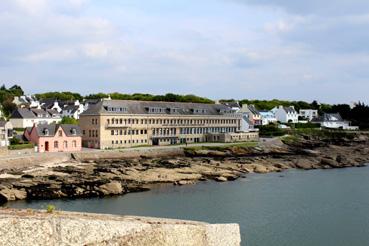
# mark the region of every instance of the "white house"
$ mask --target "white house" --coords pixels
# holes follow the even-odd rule
[[[294,106],[284,107],[285,106],[281,106],[277,107],[276,106],[273,110],[272,108],[272,112],[274,112],[276,118],[279,122],[286,123],[298,123],[298,119],[299,115],[295,109]]]
[[[80,114],[84,112],[87,108],[77,100],[73,101],[59,101],[55,99],[48,99],[42,101],[41,107],[46,110],[54,110],[60,113],[62,117],[66,116],[67,117],[73,117],[71,118],[79,119]]]
[[[353,130],[357,130],[360,129],[356,126],[350,126],[350,122],[348,121],[343,120],[343,119],[339,113],[330,114],[326,113],[320,117],[313,120],[313,122],[318,123],[323,127],[327,128],[336,129]]]
[[[63,118],[65,116],[70,117],[75,119],[79,119],[80,114],[84,112],[86,109],[84,105],[79,102],[79,100],[77,100],[73,103],[75,104],[65,104],[62,109],[62,114]]]
[[[238,101],[235,101],[231,102],[223,102],[222,104],[227,106],[231,108],[233,112],[239,112],[241,108],[241,107]]]
[[[277,118],[276,118],[274,113],[270,111],[259,111],[260,115],[261,115],[262,125],[268,125],[272,123],[276,123],[277,122]]]
[[[0,147],[6,147],[10,145],[9,139],[13,136],[13,127],[11,123],[11,122],[4,121],[0,121]]]
[[[300,109],[299,114],[300,117],[305,119],[309,121],[311,121],[316,118],[318,117],[318,110],[306,109]]]
[[[44,123],[50,124],[55,123],[59,123],[61,120],[61,116],[58,112],[54,110],[34,109],[19,108],[13,112],[9,120],[15,129],[16,128],[22,128],[33,127],[33,125],[43,124]]]
[[[34,96],[28,95],[24,95],[19,97],[17,96],[15,96],[13,100],[13,103],[19,108],[27,107],[32,108],[36,108],[40,107],[40,103]]]

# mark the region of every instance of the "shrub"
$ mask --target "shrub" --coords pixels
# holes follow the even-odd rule
[[[55,211],[56,207],[54,205],[48,204],[46,209],[47,213],[53,213]]]
[[[285,135],[286,133],[286,131],[282,129],[278,128],[278,126],[273,124],[269,124],[271,125],[261,126],[259,126],[259,132],[260,136],[270,137],[281,136]]]

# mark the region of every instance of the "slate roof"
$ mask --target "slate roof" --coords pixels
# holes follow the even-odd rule
[[[314,120],[316,122],[340,122],[344,121],[340,114],[338,113],[324,113],[323,115],[319,117]]]
[[[120,100],[103,100],[94,105],[92,105],[83,113],[80,115],[91,115],[112,114],[110,115],[119,114],[167,114],[190,115],[202,114],[205,115],[221,115],[225,113],[231,113],[232,109],[226,105],[218,104],[185,103],[179,102],[170,102],[142,101]],[[151,108],[159,108],[164,110],[159,113],[151,113],[147,110]],[[124,110],[122,111],[113,111],[112,109]]]
[[[248,105],[248,109],[250,110],[252,114],[257,115],[261,114],[259,112],[254,105]]]
[[[40,124],[36,126],[36,129],[38,136],[47,137],[45,136],[54,137],[56,134],[57,130],[58,130],[60,126],[68,137],[77,136],[82,136],[81,130],[79,126],[75,125],[65,124]]]
[[[61,110],[66,111],[72,113],[72,114],[76,112],[79,108],[79,106],[73,105],[67,105]]]
[[[227,102],[221,103],[229,107],[234,108],[240,108],[241,107],[239,103],[235,101],[236,102]]]
[[[35,114],[30,110],[25,108],[20,108],[13,111],[13,112],[10,118],[17,119],[21,119],[25,118],[29,119],[36,118]]]
[[[15,119],[24,119],[43,118],[48,118],[54,116],[58,116],[60,115],[57,111],[53,110],[35,109],[19,108],[14,111],[13,112],[10,118]]]
[[[289,107],[283,107],[283,108],[286,113],[297,114],[296,110],[292,107],[291,106]]]

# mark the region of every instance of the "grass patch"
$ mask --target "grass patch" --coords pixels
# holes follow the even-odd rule
[[[26,149],[30,149],[34,148],[34,145],[30,143],[26,144],[20,144],[12,145],[8,146],[8,149],[11,150],[19,150]]]

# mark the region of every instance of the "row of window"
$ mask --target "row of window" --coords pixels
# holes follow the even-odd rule
[[[212,127],[210,128],[181,128],[180,130],[180,134],[199,134],[216,133],[223,133],[236,132],[237,130],[237,128],[233,127]]]
[[[236,124],[238,120],[234,119],[182,119],[132,119],[113,118],[111,119],[107,119],[107,124],[130,124],[170,124],[175,125],[204,124]]]
[[[122,140],[118,141],[120,140],[116,140],[114,141],[113,139],[112,143],[113,145],[116,144],[137,144],[141,143],[142,144],[146,144],[148,142],[146,138],[145,140]]]
[[[238,131],[236,127],[214,127],[210,128],[180,128],[179,134],[198,134],[217,133],[227,133],[234,132]],[[163,136],[176,135],[177,133],[177,129],[175,128],[154,128],[152,132],[153,137],[154,136]],[[130,130],[111,130],[111,134],[112,136],[117,135],[145,135],[147,134],[147,130],[136,130],[132,129]]]
[[[78,147],[77,146],[77,141],[75,140],[73,140],[71,144],[73,145],[70,145],[74,148]],[[63,141],[63,147],[64,149],[68,148],[68,141]],[[59,148],[59,143],[58,141],[54,141],[54,148],[57,149]]]
[[[147,130],[146,129],[144,130],[137,130],[131,129],[133,130],[111,130],[111,134],[112,136],[115,135],[140,135],[140,134],[142,135],[147,134]]]

